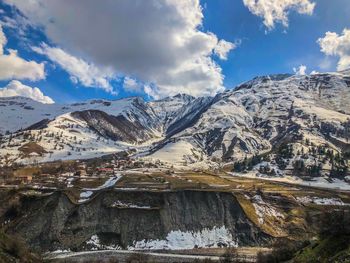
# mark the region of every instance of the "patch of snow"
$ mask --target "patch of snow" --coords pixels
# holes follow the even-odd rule
[[[278,182],[282,182],[291,184],[322,188],[331,189],[343,190],[350,191],[350,184],[342,180],[338,179],[333,179],[329,181],[324,177],[317,177],[310,181],[310,180],[307,181],[297,177],[293,176],[279,176],[281,177],[263,175],[254,171],[253,172],[243,173],[227,173],[233,176],[240,177],[259,179]]]
[[[89,199],[93,193],[92,191],[83,191],[85,192],[81,192],[80,195],[80,199],[77,201],[80,203],[84,202],[89,200]]]
[[[112,177],[106,180],[104,184],[96,188],[85,188],[85,190],[96,191],[112,187],[123,177],[119,174],[118,174],[114,177]]]
[[[184,141],[177,141],[179,142],[165,144],[165,146],[156,152],[149,156],[150,158],[157,159],[163,162],[172,163],[176,163],[181,164],[185,163],[185,156],[192,156],[193,154],[192,149],[193,151],[194,147],[191,143]]]
[[[121,250],[121,247],[118,245],[103,245],[100,240],[98,236],[97,235],[93,235],[87,242],[86,240],[86,244],[92,246],[91,250]]]
[[[83,188],[84,192],[81,192],[80,197],[81,198],[77,201],[80,203],[90,200],[89,199],[95,190],[96,191],[97,191],[112,187],[116,184],[116,182],[122,178],[123,177],[119,174],[106,180],[104,184],[98,187],[94,188]]]
[[[119,201],[114,202],[112,205],[112,207],[124,208],[141,209],[151,209],[151,206],[147,206],[135,205],[136,204],[122,202],[118,200]]]
[[[190,231],[185,232],[179,231],[181,230],[172,231],[168,234],[165,240],[147,240],[135,241],[133,245],[128,247],[129,250],[156,250],[160,249],[173,250],[183,249],[204,248],[210,247],[215,248],[219,247],[223,245],[237,247],[237,243],[231,233],[223,226],[221,227],[215,227],[211,229],[204,229],[198,232],[194,232]]]
[[[342,180],[338,179],[333,179],[330,181],[323,177],[318,177],[311,181],[302,181],[301,184],[304,185],[310,186],[323,188],[327,188],[343,190],[350,190],[350,184]]]
[[[321,107],[319,107],[309,102],[311,101],[306,102],[300,99],[295,99],[294,102],[294,106],[301,109],[306,113],[311,115],[314,114],[320,119],[322,120],[333,121],[345,122],[348,120],[349,116],[345,114],[343,114],[333,110],[329,110]]]
[[[301,203],[304,204],[311,204],[309,203],[320,205],[328,205],[341,206],[350,205],[350,204],[346,204],[339,198],[325,198],[315,197],[306,196],[302,197],[296,197],[296,200]]]
[[[72,181],[73,183],[74,179],[75,178],[71,177],[66,180],[67,184],[66,187],[69,188],[73,187]]]
[[[268,216],[269,217],[273,217],[283,219],[284,217],[284,215],[276,210],[277,209],[268,204],[264,201],[260,195],[255,195],[252,199],[252,203],[256,211],[257,217],[258,215],[258,220],[259,224],[263,224],[264,222],[264,218]]]

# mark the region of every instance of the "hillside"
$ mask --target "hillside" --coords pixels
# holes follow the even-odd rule
[[[47,162],[62,159],[86,159],[123,151],[135,152],[134,157],[155,161],[159,160],[166,165],[186,169],[198,168],[205,169],[213,169],[222,166],[235,172],[247,172],[251,175],[270,176],[280,176],[319,177],[329,175],[335,180],[349,181],[347,168],[350,150],[350,76],[349,71],[298,76],[294,75],[278,75],[258,77],[235,88],[212,97],[204,97],[196,98],[181,94],[156,101],[146,102],[137,97],[112,101],[102,100],[95,100],[67,105],[53,104],[42,104],[23,97],[0,98],[0,122],[5,124],[0,129],[3,135],[0,142],[1,164]]]

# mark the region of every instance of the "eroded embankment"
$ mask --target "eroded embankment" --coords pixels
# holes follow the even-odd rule
[[[2,193],[2,200],[6,201],[1,205],[0,210],[4,223],[6,220],[6,232],[22,236],[32,248],[41,251],[51,251],[59,249],[80,250],[96,248],[147,249],[184,249],[196,247],[213,247],[229,245],[249,245],[254,246],[261,245],[270,240],[271,236],[265,232],[247,217],[236,197],[232,193],[197,191],[154,192],[130,192],[110,190],[101,192],[88,202],[81,204],[73,204],[64,192],[58,191],[48,195],[39,195],[31,196],[16,194],[15,190],[10,193]]]

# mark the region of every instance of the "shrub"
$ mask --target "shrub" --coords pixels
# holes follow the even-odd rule
[[[16,262],[31,263],[38,262],[36,263],[42,262],[39,256],[35,255],[30,252],[26,246],[26,245],[22,239],[16,236],[9,236],[3,232],[1,230],[0,233],[0,262],[7,262],[10,258],[14,260],[10,262]],[[4,259],[7,258],[6,260]]]
[[[258,252],[257,257],[257,261],[255,262],[260,263],[272,263],[276,262],[274,256],[270,253]]]
[[[346,235],[350,235],[350,211],[345,209],[337,209],[339,210],[334,210],[327,212],[325,212],[321,215],[319,229],[319,234],[321,238],[333,237],[337,236]]]
[[[144,263],[151,262],[148,255],[140,253],[136,253],[134,254],[133,254],[126,259],[126,262],[129,263]]]
[[[259,252],[257,256],[257,262],[260,263],[276,263],[288,261],[294,258],[295,253],[307,245],[306,243],[294,242],[287,239],[278,239],[273,245],[272,252],[268,253]]]
[[[9,205],[9,206],[4,214],[5,221],[6,220],[12,220],[16,218],[20,213],[20,202],[17,200],[13,200]]]
[[[238,253],[237,248],[233,247],[228,247],[230,248],[227,248],[223,255],[221,257],[220,262],[223,263],[231,263],[238,262]]]

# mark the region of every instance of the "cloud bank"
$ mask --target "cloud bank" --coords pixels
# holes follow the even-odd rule
[[[143,86],[134,79],[129,77],[125,77],[123,82],[123,86],[126,91],[136,92],[140,92],[142,90]]]
[[[226,59],[228,52],[234,48],[234,44],[227,41],[219,40],[215,34],[201,31],[203,15],[199,0],[149,0],[145,1],[133,0],[123,1],[105,0],[101,1],[89,0],[50,0],[33,0],[29,1],[17,0],[5,0],[5,2],[18,8],[33,24],[41,27],[52,42],[68,53],[85,60],[97,67],[110,68],[119,73],[128,76],[135,76],[141,81],[148,84],[144,90],[153,97],[159,97],[183,93],[191,94],[195,96],[212,95],[223,90],[223,76],[220,66],[211,58],[214,53],[221,59]]]
[[[263,22],[266,27],[270,30],[274,28],[276,23],[280,23],[287,28],[289,23],[288,16],[290,11],[295,11],[300,14],[312,15],[315,7],[315,3],[310,0],[243,0],[244,5],[255,15],[263,18]]]
[[[26,79],[34,81],[39,80],[45,78],[44,63],[38,63],[34,61],[28,61],[18,56],[17,51],[12,49],[7,49],[8,53],[5,55],[5,47],[7,43],[7,39],[2,29],[2,27],[0,24],[0,80],[19,79]]]
[[[21,96],[30,98],[39,102],[47,104],[51,104],[55,102],[49,97],[44,95],[39,88],[35,87],[33,88],[29,86],[23,84],[19,81],[15,80],[12,80],[8,85],[3,88],[0,88],[0,97],[4,97]]]
[[[81,59],[69,54],[63,50],[59,48],[55,47],[50,47],[46,44],[42,44],[42,46],[38,47],[31,48],[36,52],[40,54],[45,55],[52,61],[56,63],[69,73],[72,81],[75,83],[79,83],[87,87],[97,87],[102,88],[108,92],[114,93],[112,86],[108,82],[115,77],[113,70],[107,68],[97,67],[93,63],[88,63],[82,59]]]
[[[326,32],[325,36],[323,38],[319,38],[317,42],[320,46],[322,52],[327,55],[331,56],[335,56],[339,58],[337,68],[338,71],[350,68],[350,30],[348,29],[344,29],[341,35],[336,34],[338,33],[332,32]]]

